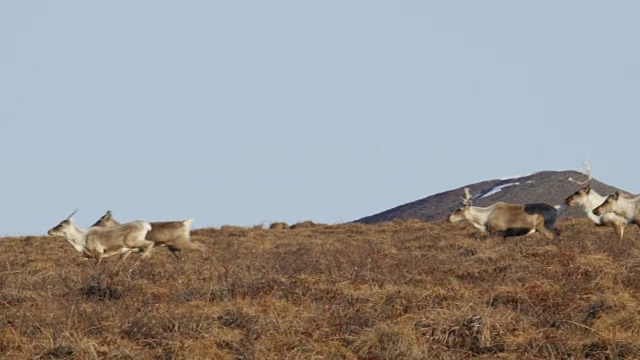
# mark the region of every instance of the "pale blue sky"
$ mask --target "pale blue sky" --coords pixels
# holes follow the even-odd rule
[[[640,192],[640,169],[636,166],[640,131],[640,48],[638,44],[640,3],[631,1],[315,1],[3,1],[0,6],[0,154],[2,170],[0,197],[0,235],[43,234],[77,207],[76,221],[86,228],[109,208],[119,220],[145,219],[150,221],[195,218],[194,228],[227,224],[246,225],[284,221],[346,222],[472,182],[548,170],[580,170],[585,156],[591,161],[594,177],[632,192]]]

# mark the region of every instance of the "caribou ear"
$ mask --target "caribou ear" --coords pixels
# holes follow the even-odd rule
[[[591,189],[592,188],[588,187],[585,189],[585,193],[588,194],[590,193]]]
[[[619,198],[620,194],[620,193],[619,191],[615,191],[613,195],[614,195],[614,199],[618,200],[617,199]]]
[[[111,211],[109,210],[105,213],[104,218],[111,218],[112,216]]]

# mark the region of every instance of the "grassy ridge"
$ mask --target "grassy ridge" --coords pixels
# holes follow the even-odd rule
[[[204,259],[196,252],[183,252],[177,262],[166,249],[155,249],[151,258],[137,263],[139,256],[131,255],[120,268],[113,257],[98,265],[82,259],[64,239],[49,237],[0,238],[0,358],[194,359],[199,358],[234,359],[356,359],[493,358],[516,359],[553,358],[640,358],[640,235],[635,227],[629,227],[624,241],[618,242],[609,228],[596,228],[587,219],[560,220],[561,238],[551,242],[536,234],[521,238],[481,238],[471,226],[460,224],[401,221],[378,224],[315,225],[311,223],[291,229],[268,229],[225,226],[220,229],[193,230],[193,240],[205,243],[212,257]]]

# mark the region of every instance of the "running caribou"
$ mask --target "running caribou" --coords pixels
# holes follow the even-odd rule
[[[190,226],[194,219],[186,219],[188,220],[176,221],[151,222],[151,229],[146,235],[147,240],[154,242],[155,246],[166,246],[177,259],[178,257],[176,252],[186,249],[195,250],[199,250],[204,258],[206,254],[204,245],[192,242],[190,235]],[[113,218],[110,209],[96,222],[91,226],[96,227],[110,228],[121,224]]]
[[[629,221],[625,218],[612,212],[608,212],[597,215],[592,211],[603,203],[606,197],[601,195],[591,188],[592,177],[591,170],[587,160],[584,164],[586,172],[587,179],[581,182],[570,178],[568,180],[578,184],[581,188],[565,199],[566,206],[581,206],[584,210],[588,218],[598,226],[611,226],[615,231],[619,239],[622,240],[625,228]]]
[[[603,203],[594,209],[593,208],[593,213],[598,216],[609,213],[614,213],[622,217],[631,223],[636,223],[640,228],[640,195],[634,196],[628,196],[622,195],[619,191],[615,191],[614,193],[607,196]]]
[[[148,222],[142,221],[134,221],[110,228],[92,227],[87,230],[80,229],[74,223],[72,217],[77,210],[48,231],[48,235],[64,237],[77,251],[82,253],[86,257],[93,257],[99,264],[102,258],[122,254],[120,261],[123,261],[131,252],[143,250],[143,257],[150,257],[150,252],[154,245],[153,242],[145,239],[147,232],[151,231],[151,226]]]
[[[512,204],[500,202],[495,203],[487,207],[482,207],[472,206],[472,197],[468,188],[464,188],[466,197],[462,198],[463,202],[463,206],[452,213],[448,218],[449,222],[456,222],[465,219],[470,222],[473,226],[486,233],[501,233],[504,237],[517,235],[530,234],[537,231],[549,239],[555,239],[555,224],[559,212],[560,206],[555,207],[544,203],[518,204]]]

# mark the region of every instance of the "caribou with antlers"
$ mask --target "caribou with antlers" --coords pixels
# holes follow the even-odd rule
[[[60,236],[65,238],[77,251],[81,252],[87,257],[93,257],[99,264],[102,258],[122,254],[121,262],[133,251],[143,250],[143,257],[150,257],[150,252],[154,245],[153,242],[145,239],[147,232],[151,231],[151,226],[148,222],[142,221],[134,221],[113,227],[108,228],[96,227],[92,227],[86,231],[79,228],[75,225],[72,218],[77,209],[57,225],[49,230],[48,234],[52,236]]]
[[[466,198],[462,198],[463,202],[463,206],[452,213],[449,217],[449,222],[456,222],[465,219],[475,227],[483,232],[491,234],[496,233],[501,233],[504,237],[517,235],[530,234],[537,231],[549,239],[555,239],[555,226],[560,206],[555,207],[544,203],[520,204],[510,204],[501,202],[495,203],[487,207],[480,207],[472,206],[472,197],[468,188],[464,188]]]
[[[578,184],[581,188],[565,199],[566,206],[582,206],[588,218],[599,226],[609,226],[613,228],[620,240],[624,239],[623,238],[625,228],[629,221],[627,219],[612,212],[604,212],[600,215],[596,215],[593,210],[603,203],[606,197],[601,195],[591,188],[592,176],[590,167],[588,161],[584,162],[587,179],[581,182],[570,178],[568,180]]]

